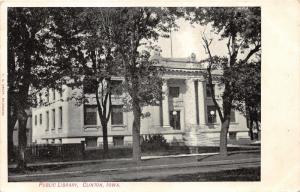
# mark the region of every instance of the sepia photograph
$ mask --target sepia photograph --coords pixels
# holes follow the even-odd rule
[[[243,7],[7,7],[7,160],[8,182],[39,182],[44,187],[73,187],[80,184],[71,182],[81,182],[82,187],[109,185],[113,187],[119,183],[97,183],[101,182],[205,182],[228,181],[261,181],[261,13],[261,7]]]

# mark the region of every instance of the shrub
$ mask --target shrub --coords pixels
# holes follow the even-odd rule
[[[156,134],[154,135],[149,135],[144,138],[141,145],[142,151],[152,151],[159,150],[163,149],[164,150],[169,148],[169,144],[168,144],[166,139],[161,135],[160,134]]]

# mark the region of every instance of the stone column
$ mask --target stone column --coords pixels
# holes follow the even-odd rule
[[[205,125],[206,123],[206,103],[205,90],[206,92],[205,86],[205,82],[203,81],[199,81],[198,86],[198,91],[199,113],[199,124],[201,125]]]
[[[167,83],[167,80],[165,79],[164,83],[163,81],[162,89],[163,93],[162,106],[163,122],[163,128],[170,128],[169,111],[169,97],[168,99],[169,93],[168,93],[169,91]]]
[[[185,126],[188,128],[193,128],[197,125],[196,110],[196,102],[195,87],[194,80],[192,79],[186,79],[186,91],[184,99],[185,113]]]

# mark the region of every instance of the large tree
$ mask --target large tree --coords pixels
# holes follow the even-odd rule
[[[133,145],[133,159],[138,163],[141,159],[140,135],[141,117],[143,116],[142,109],[144,105],[153,104],[157,104],[157,100],[161,98],[161,86],[160,69],[154,66],[152,61],[149,60],[150,56],[149,52],[153,47],[149,46],[150,49],[146,49],[147,42],[156,41],[160,35],[167,36],[171,26],[173,26],[175,16],[171,13],[174,9],[142,7],[134,7],[132,8],[114,8],[113,12],[115,13],[112,20],[111,30],[113,35],[113,39],[117,46],[117,51],[120,53],[122,62],[123,75],[125,79],[125,87],[130,97],[130,102],[134,117],[132,129]]]
[[[36,93],[40,90],[47,87],[57,88],[61,79],[64,75],[64,68],[58,60],[64,59],[64,55],[59,54],[62,48],[61,46],[55,46],[54,40],[58,38],[57,34],[57,30],[69,29],[68,25],[72,25],[72,22],[69,22],[61,28],[56,28],[63,19],[73,19],[72,13],[77,10],[66,9],[59,11],[55,8],[14,8],[12,7],[8,9],[8,30],[7,34],[8,38],[8,59],[7,63],[8,71],[8,147],[9,157],[11,157],[13,152],[13,142],[12,138],[14,126],[18,120],[18,168],[23,169],[26,167],[25,154],[27,142],[26,135],[27,114],[25,110],[35,105]],[[76,37],[69,35],[69,39],[60,38],[60,42],[72,42]],[[67,33],[73,33],[73,31],[64,31]],[[58,18],[55,24],[54,18]]]
[[[124,77],[125,81],[122,88],[128,95],[125,99],[126,110],[131,109],[134,115],[133,128],[132,132],[133,138],[133,156],[135,160],[139,161],[141,156],[140,149],[140,121],[143,116],[142,109],[143,105],[158,105],[157,101],[161,98],[161,68],[153,65],[154,61],[150,61],[150,52],[158,49],[154,42],[161,35],[167,38],[170,27],[174,27],[174,15],[169,13],[176,9],[158,8],[85,8],[76,16],[74,21],[78,34],[74,35],[81,41],[73,41],[73,44],[66,41],[60,54],[67,58],[65,62],[71,69],[67,76],[75,81],[65,82],[70,86],[88,86],[92,88],[96,97],[98,110],[103,130],[103,137],[104,151],[108,151],[107,138],[107,125],[110,117],[111,109],[111,80],[112,76],[120,76]],[[65,30],[57,32],[60,38],[65,36]],[[62,42],[58,37],[55,42],[56,47]],[[83,93],[82,101],[84,102],[85,96]],[[71,27],[69,30],[74,31]]]
[[[113,39],[111,28],[113,16],[115,13],[112,8],[83,8],[78,14],[76,20],[74,21],[79,29],[77,36],[80,41],[73,44],[68,44],[64,46],[65,48],[63,54],[65,54],[69,60],[67,62],[72,69],[68,76],[72,81],[66,82],[67,86],[81,88],[82,92],[78,95],[72,96],[70,97],[76,99],[78,104],[89,103],[90,94],[95,95],[99,118],[102,126],[102,132],[104,155],[106,158],[108,155],[108,143],[107,130],[108,124],[111,114],[112,100],[111,96],[114,89],[122,89],[121,84],[116,87],[112,87],[112,76],[122,76],[121,72],[120,57]],[[63,30],[62,36],[66,35]],[[69,30],[73,30],[71,27]]]
[[[230,121],[230,116],[231,110],[235,108],[235,102],[241,99],[237,93],[244,89],[237,81],[241,76],[238,72],[240,67],[244,67],[244,65],[255,59],[254,56],[260,52],[261,44],[261,11],[259,7],[211,7],[209,8],[187,8],[187,17],[192,23],[196,23],[202,25],[209,26],[218,37],[219,41],[226,41],[226,48],[228,52],[227,56],[220,56],[211,49],[212,38],[207,38],[206,34],[201,34],[203,42],[202,42],[208,56],[207,63],[207,81],[212,93],[214,93],[213,88],[213,81],[216,81],[223,86],[222,103],[220,104],[216,99],[214,94],[211,95],[221,121],[220,144],[220,154],[226,156],[227,154],[227,138]],[[214,69],[221,69],[223,75],[219,78],[216,78],[213,74]]]

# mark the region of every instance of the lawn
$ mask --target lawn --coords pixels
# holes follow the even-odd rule
[[[121,168],[136,167],[137,165],[136,163],[130,160],[123,160],[110,160],[98,162],[90,163],[71,164],[61,165],[53,165],[41,166],[31,167],[25,171],[26,174],[35,173],[46,173],[54,172],[83,171],[91,172],[98,171],[104,169],[112,169]],[[236,153],[230,154],[226,157],[222,157],[218,155],[193,156],[179,157],[168,157],[151,159],[143,160],[139,166],[148,166],[163,165],[182,164],[189,163],[206,162],[211,161],[232,160],[241,159],[260,158],[260,152],[250,152],[250,151],[246,153]],[[10,175],[21,174],[15,169],[10,169],[9,172]]]
[[[152,180],[164,182],[179,182],[177,181],[184,182],[203,182],[207,181],[211,182],[226,181],[260,181],[261,179],[261,172],[260,167],[255,167],[257,168],[245,168],[233,170],[229,170],[213,172],[204,173],[188,174],[184,174],[174,175],[166,177],[156,178],[147,178],[131,180],[134,181],[152,181]]]

